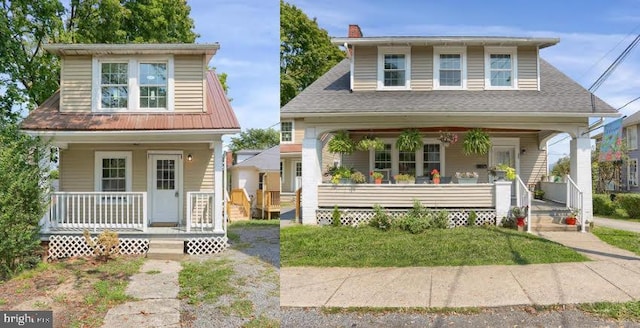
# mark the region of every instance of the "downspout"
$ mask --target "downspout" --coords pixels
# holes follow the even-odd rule
[[[343,46],[345,47],[346,51],[347,57],[350,61],[350,82],[349,91],[351,92],[353,91],[354,79],[354,58],[352,54],[352,50],[354,51],[355,49],[350,49],[348,44],[346,41]]]

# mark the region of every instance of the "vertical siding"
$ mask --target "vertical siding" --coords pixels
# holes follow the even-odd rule
[[[359,47],[355,47],[354,66],[354,81],[353,90],[376,90],[377,86],[377,47],[357,46]]]
[[[519,47],[517,57],[518,55],[518,88],[522,90],[537,90],[538,86],[537,79],[538,72],[537,71],[537,53],[535,47]]]
[[[411,50],[411,89],[416,91],[433,90],[433,47],[421,46],[414,46]]]
[[[484,48],[480,46],[469,46],[467,49],[467,86],[468,90],[484,90]]]
[[[92,82],[92,60],[90,56],[69,56],[64,58],[61,71],[61,105],[60,110],[63,112],[91,112]]]
[[[175,111],[180,112],[200,112],[204,110],[203,99],[203,92],[205,67],[203,67],[203,61],[202,56],[175,56],[174,61]]]

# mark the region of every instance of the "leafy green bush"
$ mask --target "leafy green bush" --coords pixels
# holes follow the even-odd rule
[[[385,212],[383,208],[380,205],[376,204],[373,207],[374,215],[369,222],[369,226],[382,230],[386,231],[390,229],[392,225],[392,221],[390,215]]]
[[[11,124],[0,123],[0,279],[6,278],[36,263],[39,256],[40,245],[39,234],[39,221],[45,212],[47,187],[42,182],[44,177],[48,177],[48,167],[46,170],[39,165],[46,154],[45,147],[39,140],[19,132],[18,127]]]
[[[616,205],[610,199],[609,195],[603,194],[594,194],[592,202],[593,206],[593,213],[597,215],[612,215],[615,213]]]
[[[476,224],[477,214],[475,211],[471,210],[468,215],[468,226],[475,226]]]
[[[418,234],[423,232],[431,227],[432,219],[430,215],[422,217],[412,216],[408,214],[394,221],[394,226],[401,230],[407,231],[413,234]]]
[[[337,205],[334,205],[334,208],[332,214],[332,220],[331,224],[335,227],[337,227],[341,225],[340,218],[341,220],[341,213]]]
[[[625,210],[630,218],[640,218],[640,194],[618,194],[616,198],[616,202],[619,206],[621,208]]]
[[[436,229],[445,229],[449,227],[449,212],[445,210],[441,210],[436,213],[432,213],[430,214],[434,217],[431,224],[431,228]]]

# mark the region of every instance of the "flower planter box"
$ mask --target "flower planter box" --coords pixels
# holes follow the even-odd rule
[[[459,184],[477,184],[478,178],[457,178]]]

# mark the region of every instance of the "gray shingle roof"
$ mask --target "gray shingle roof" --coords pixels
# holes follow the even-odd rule
[[[245,160],[240,163],[234,165],[233,168],[244,167],[254,167],[261,171],[277,171],[281,168],[279,167],[280,161],[280,150],[279,145],[268,149],[250,158]]]
[[[313,114],[366,113],[492,113],[503,113],[516,112],[520,115],[561,114],[568,116],[595,116],[616,114],[616,110],[595,96],[595,110],[592,110],[591,97],[588,91],[544,60],[540,59],[541,91],[517,90],[491,90],[477,91],[455,90],[407,91],[349,91],[350,78],[349,73],[350,65],[349,60],[345,59],[336,65],[283,107],[281,113],[283,117],[302,117]]]
[[[640,123],[640,111],[638,111],[633,114],[627,117],[623,120],[623,126],[627,126],[636,124]]]

